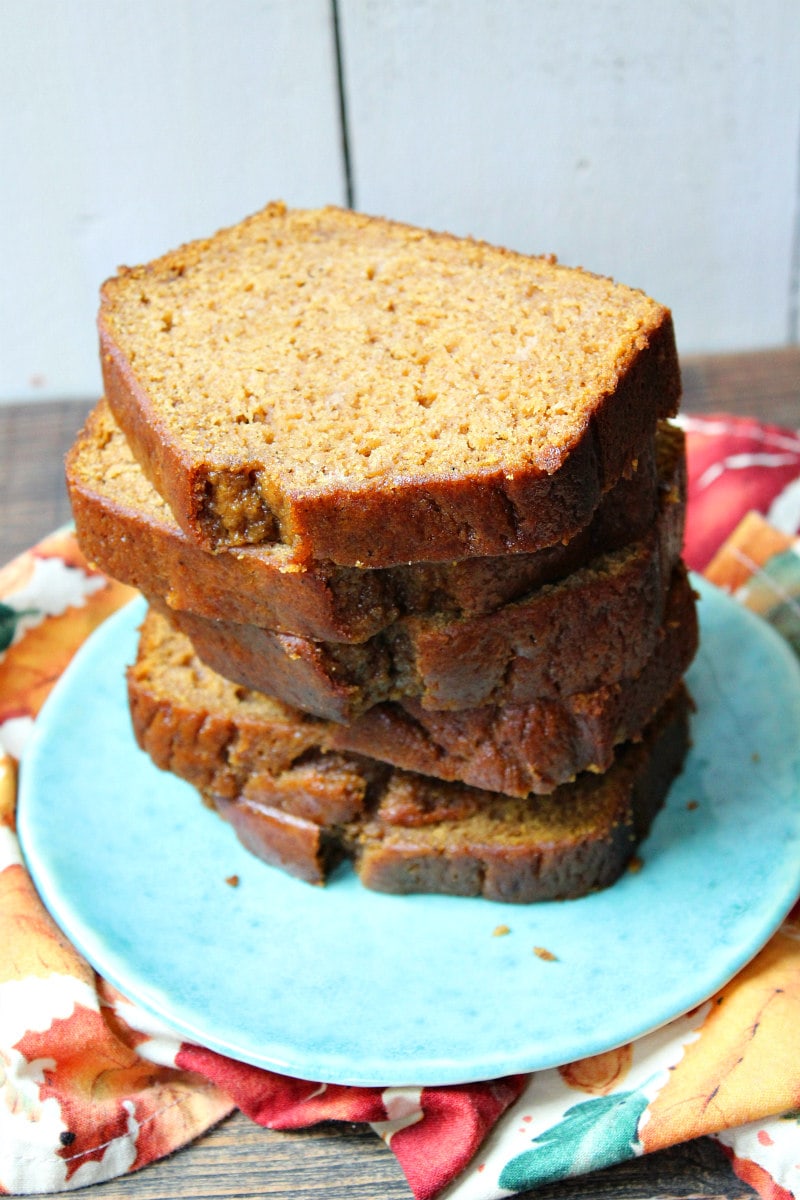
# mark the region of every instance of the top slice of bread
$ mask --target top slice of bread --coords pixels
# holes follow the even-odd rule
[[[104,382],[109,402],[139,461],[187,534],[208,548],[282,542],[299,561],[314,558],[363,567],[529,551],[570,537],[590,520],[602,494],[624,474],[660,418],[675,414],[681,392],[671,313],[641,292],[556,262],[333,208],[299,212],[274,203],[239,224],[140,267],[124,268],[102,288],[99,328]]]

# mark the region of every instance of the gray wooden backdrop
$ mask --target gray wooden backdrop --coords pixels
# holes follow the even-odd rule
[[[94,325],[98,284],[120,264],[141,261],[230,222],[278,197],[301,207],[333,202],[458,233],[469,233],[525,251],[546,252],[641,287],[672,307],[683,352],[777,346],[797,342],[800,277],[800,0],[664,0],[656,6],[628,0],[0,0],[0,401],[97,394],[100,385]]]

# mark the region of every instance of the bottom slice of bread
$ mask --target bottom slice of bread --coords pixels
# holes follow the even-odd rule
[[[683,764],[688,745],[688,697],[683,689],[667,703],[640,741],[619,747],[611,767],[602,775],[587,772],[548,795],[523,800],[398,772],[388,783],[374,814],[358,824],[352,845],[357,873],[367,887],[392,893],[437,892],[519,903],[576,898],[614,883],[631,862]]]
[[[311,883],[324,883],[333,865],[350,858],[365,887],[391,893],[443,893],[520,903],[578,897],[613,883],[626,869],[683,764],[688,742],[689,698],[680,685],[639,738],[618,747],[605,773],[586,772],[546,796],[514,797],[402,770],[360,755],[328,751],[312,743],[304,717],[280,706],[282,764],[276,763],[275,716],[270,699],[236,689],[198,662],[185,638],[150,613],[143,634],[147,670],[131,670],[129,682],[136,735],[157,765],[187,779],[234,828],[245,847],[264,861]],[[250,749],[262,739],[265,758],[262,770]],[[144,725],[135,718],[146,707],[149,719]]]

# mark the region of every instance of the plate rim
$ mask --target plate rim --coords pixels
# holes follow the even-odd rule
[[[787,894],[768,931],[742,945],[739,956],[731,956],[731,969],[724,980],[718,979],[700,996],[696,989],[663,1019],[632,1024],[625,1036],[611,1041],[600,1037],[577,1053],[544,1055],[521,1066],[520,1057],[504,1049],[466,1069],[463,1062],[454,1063],[447,1055],[428,1058],[429,1071],[416,1067],[406,1076],[396,1074],[396,1064],[379,1076],[377,1066],[364,1070],[354,1068],[349,1056],[328,1053],[328,1070],[310,1069],[307,1061],[287,1062],[277,1052],[278,1044],[272,1039],[272,1053],[244,1054],[236,1041],[195,1025],[183,1014],[176,1015],[173,1007],[166,1014],[161,1002],[161,988],[148,989],[145,980],[131,987],[131,977],[118,973],[116,959],[112,963],[102,946],[88,945],[81,936],[76,937],[71,913],[64,914],[62,901],[53,891],[37,852],[35,829],[30,839],[28,791],[33,788],[31,768],[25,764],[39,752],[46,741],[46,722],[40,726],[41,734],[37,739],[38,718],[21,764],[18,809],[18,829],[25,862],[40,896],[56,921],[83,956],[105,978],[142,1009],[174,1029],[177,1034],[233,1058],[293,1077],[356,1086],[442,1086],[486,1080],[523,1071],[541,1070],[608,1050],[658,1029],[709,998],[752,959],[775,932],[797,899],[797,887]],[[82,668],[83,651],[89,656],[103,631],[110,638],[118,623],[129,626],[137,623],[144,610],[144,600],[137,597],[105,621],[80,649],[52,692],[55,706]],[[777,647],[785,661],[795,666],[795,687],[800,698],[800,663],[784,640],[771,626],[707,581],[693,579],[702,597],[715,596]],[[477,904],[514,912],[535,906],[498,905],[478,899]],[[464,904],[462,898],[449,898],[453,904]],[[376,894],[362,889],[367,898]]]

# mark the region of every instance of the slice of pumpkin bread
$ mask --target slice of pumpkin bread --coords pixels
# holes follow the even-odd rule
[[[576,898],[614,883],[628,866],[666,798],[670,786],[682,767],[688,747],[688,696],[682,687],[655,717],[638,741],[619,746],[605,774],[585,773],[549,795],[522,800],[452,784],[436,783],[421,776],[395,772],[385,787],[373,812],[346,831],[358,874],[364,886],[389,893],[446,893],[520,903]]]
[[[646,535],[616,551],[600,555],[556,583],[545,585],[485,615],[465,619],[443,612],[399,619],[369,641],[355,645],[305,639],[255,626],[170,609],[144,585],[147,598],[189,636],[197,653],[215,670],[232,680],[320,716],[346,722],[380,701],[415,698],[428,710],[457,710],[485,705],[516,704],[592,690],[638,673],[653,652],[664,618],[671,586],[689,587],[682,569],[672,581],[682,548],[685,506],[674,487],[663,491],[660,514]]]
[[[128,670],[128,691],[135,736],[161,766],[189,755],[198,772],[206,771],[210,781],[221,769],[275,775],[303,755],[317,751],[353,753],[406,770],[511,795],[547,794],[585,770],[603,771],[611,764],[617,744],[636,738],[679,685],[697,647],[696,615],[691,590],[681,588],[673,594],[656,647],[643,670],[632,678],[588,692],[520,705],[488,706],[456,712],[431,713],[412,701],[381,703],[346,725],[319,718],[223,678],[197,658],[190,641],[157,612],[149,610],[142,629],[137,660]],[[226,724],[205,722],[203,706],[194,701],[212,688],[218,705],[237,717]],[[219,781],[207,786],[199,774],[193,781],[202,790],[224,791]]]
[[[323,641],[364,643],[401,617],[445,613],[452,619],[480,617],[522,597],[535,588],[561,579],[597,555],[614,551],[647,533],[665,497],[681,504],[685,496],[684,436],[679,428],[662,421],[653,446],[639,455],[635,470],[605,494],[591,523],[570,540],[539,551],[437,563],[413,563],[369,571],[322,562],[292,563],[288,547],[278,544],[206,552],[183,534],[168,508],[142,472],[105,401],[94,409],[66,458],[67,483],[79,540],[86,556],[113,577],[161,598],[170,608]]]
[[[346,777],[363,769],[366,777],[364,812],[344,823],[322,817],[312,819],[272,804],[268,798],[224,800],[207,795],[203,799],[231,823],[244,846],[264,861],[312,883],[324,883],[332,868],[344,858],[352,859],[361,882],[369,889],[396,894],[439,893],[517,903],[575,899],[613,884],[631,862],[683,764],[688,745],[688,696],[682,688],[664,707],[638,741],[618,748],[609,770],[602,775],[585,773],[548,796],[517,799],[394,769],[375,781],[366,760],[354,760],[331,768]],[[317,772],[328,781],[325,759],[302,767],[306,779]]]
[[[656,419],[675,414],[681,390],[671,313],[642,293],[585,271],[479,243],[334,208],[298,212],[274,203],[239,224],[138,267],[122,269],[102,287],[99,327],[105,394],[138,459],[183,529],[205,547],[283,542],[294,560],[373,566],[533,551],[569,538],[589,522],[604,492],[626,473],[652,437]]]
[[[680,687],[637,741],[618,748],[605,774],[586,773],[545,797],[514,798],[395,769],[367,757],[324,749],[321,724],[255,693],[249,693],[214,674],[194,657],[188,641],[152,612],[144,623],[138,660],[128,675],[137,740],[158,766],[188,780],[233,826],[246,847],[265,861],[312,883],[323,883],[332,865],[349,856],[366,887],[389,892],[441,892],[517,902],[576,897],[611,883],[622,873],[658,810],[686,752],[688,699]]]

